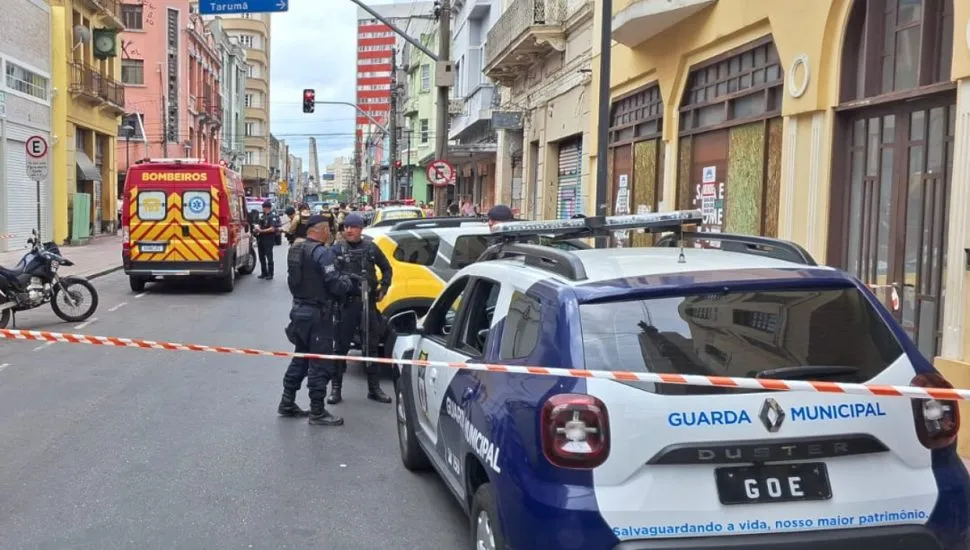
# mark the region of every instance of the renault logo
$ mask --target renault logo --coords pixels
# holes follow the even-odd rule
[[[760,411],[759,416],[762,423],[769,432],[773,433],[778,432],[784,421],[786,415],[784,409],[779,405],[777,401],[772,398],[767,398]]]

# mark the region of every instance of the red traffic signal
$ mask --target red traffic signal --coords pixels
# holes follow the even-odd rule
[[[311,89],[304,89],[303,98],[303,113],[311,113],[315,112],[315,90]]]
[[[396,160],[395,163],[395,167],[397,168],[401,168],[402,166],[402,161],[400,160]]]

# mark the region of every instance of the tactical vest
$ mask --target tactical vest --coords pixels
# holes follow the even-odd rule
[[[293,234],[295,238],[306,238],[307,236],[308,226],[305,219],[301,217],[300,221],[295,229]]]
[[[312,259],[315,249],[323,244],[315,241],[304,241],[289,248],[287,259],[288,274],[287,283],[295,302],[323,305],[327,302],[326,288],[323,275]]]
[[[376,272],[373,251],[371,247],[374,246],[368,239],[363,239],[358,243],[352,244],[345,241],[340,243],[340,251],[344,257],[343,271],[350,274],[359,275],[365,272],[370,284],[371,290],[376,290]]]

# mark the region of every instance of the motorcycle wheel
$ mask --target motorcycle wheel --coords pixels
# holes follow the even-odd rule
[[[74,277],[66,277],[61,279],[61,285],[55,287],[51,300],[51,308],[58,317],[67,322],[83,322],[92,316],[97,309],[99,302],[99,296],[94,286],[86,279]],[[70,293],[72,287],[77,286],[81,286],[88,290],[92,297],[90,306],[79,315],[70,315],[61,310],[57,300],[59,295],[62,291],[61,286]]]
[[[0,329],[6,329],[10,322],[12,315],[12,309],[6,309],[0,312]],[[5,302],[0,302],[1,304]]]

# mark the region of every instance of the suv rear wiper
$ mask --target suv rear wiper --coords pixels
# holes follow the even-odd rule
[[[854,375],[858,373],[860,369],[855,367],[845,366],[813,365],[785,367],[761,371],[754,377],[761,379],[802,380],[824,380],[828,378],[836,378]]]

